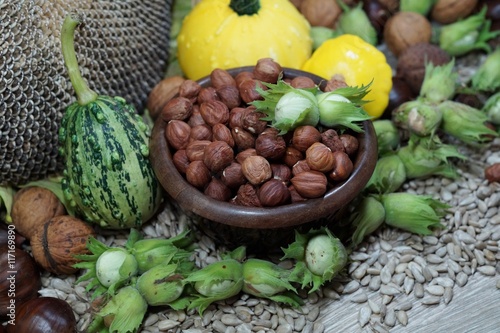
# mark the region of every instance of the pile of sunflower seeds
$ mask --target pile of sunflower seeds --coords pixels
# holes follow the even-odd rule
[[[423,237],[388,227],[382,228],[368,237],[350,256],[350,263],[344,272],[318,291],[310,294],[302,293],[305,304],[299,308],[292,308],[264,299],[258,299],[245,294],[212,304],[201,317],[194,311],[156,310],[147,314],[140,332],[202,333],[215,332],[233,332],[320,333],[341,330],[346,331],[345,323],[337,320],[332,321],[331,311],[337,311],[335,318],[352,318],[350,332],[387,332],[405,328],[411,320],[419,321],[419,317],[411,318],[412,309],[419,306],[451,305],[455,294],[465,291],[469,280],[478,275],[488,279],[497,279],[495,288],[500,289],[500,281],[497,276],[500,270],[500,183],[487,183],[484,177],[484,167],[500,161],[500,138],[481,151],[462,148],[462,153],[469,155],[469,160],[457,165],[461,178],[454,180],[439,178],[410,181],[404,185],[403,192],[429,195],[451,206],[449,213],[443,220],[445,227],[432,235]],[[84,283],[75,285],[75,276],[64,278],[44,275],[41,295],[62,298],[70,303],[77,317],[79,331],[84,332],[90,323],[93,307]],[[174,204],[169,203],[155,221],[141,228],[146,237],[171,237],[192,226],[192,221]],[[227,249],[217,247],[211,239],[198,233],[195,261],[200,267],[220,259],[220,254]],[[125,245],[127,233],[103,232],[97,238],[109,245]],[[282,262],[286,266],[292,262]]]

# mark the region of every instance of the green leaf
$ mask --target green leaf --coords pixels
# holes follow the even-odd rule
[[[6,220],[7,224],[12,222],[11,213],[11,208],[12,210],[14,196],[16,192],[13,187],[5,186],[0,186],[0,207],[3,205],[6,209]]]

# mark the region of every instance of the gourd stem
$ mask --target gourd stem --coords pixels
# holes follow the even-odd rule
[[[85,105],[96,100],[98,96],[97,93],[91,90],[81,75],[78,65],[74,44],[74,32],[77,26],[81,23],[82,19],[78,14],[68,14],[63,23],[61,34],[61,44],[64,61],[67,68],[69,77],[77,96],[78,102],[81,105]]]
[[[229,6],[230,8],[240,16],[245,15],[252,15],[257,14],[260,8],[260,0],[231,0]]]

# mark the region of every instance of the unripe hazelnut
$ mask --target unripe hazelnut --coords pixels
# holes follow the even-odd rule
[[[218,123],[226,124],[229,119],[229,110],[227,106],[223,102],[216,100],[204,102],[200,105],[200,113],[205,122],[209,125],[213,126]]]
[[[184,120],[188,118],[192,113],[193,109],[193,105],[191,101],[187,98],[178,96],[173,98],[168,101],[162,109],[160,116],[166,122],[173,120]]]
[[[276,83],[280,74],[283,70],[280,64],[275,61],[271,58],[260,58],[257,62],[253,70],[253,74],[256,79],[264,82],[271,83]]]
[[[273,128],[269,128],[259,134],[255,141],[255,147],[257,154],[271,160],[276,160],[281,159],[284,155],[286,151],[286,144],[282,136],[278,135],[279,132]]]
[[[228,201],[231,197],[231,190],[220,180],[214,177],[213,177],[211,181],[209,182],[204,191],[204,194],[216,200],[221,201]]]
[[[203,160],[205,164],[213,173],[217,173],[221,171],[226,167],[231,164],[234,159],[234,152],[232,148],[224,141],[215,141],[205,146],[204,151],[204,156]]]
[[[212,128],[213,137],[213,141],[223,141],[227,143],[230,147],[234,147],[235,145],[234,139],[232,136],[231,131],[226,125],[219,123],[215,124]]]
[[[335,165],[332,171],[327,174],[329,178],[334,181],[342,181],[348,179],[351,174],[353,170],[353,163],[347,154],[343,152],[338,151],[333,153],[335,162]]]
[[[203,161],[204,157],[204,151],[206,146],[211,143],[211,141],[205,140],[194,140],[196,141],[192,141],[187,145],[186,149],[186,153],[188,157],[191,162],[196,160]]]
[[[258,196],[262,206],[272,207],[282,205],[288,203],[290,200],[290,193],[286,185],[280,180],[272,178],[261,185],[258,191]]]
[[[332,170],[335,165],[335,161],[334,156],[331,150],[324,144],[319,142],[315,142],[307,149],[305,154],[307,163],[311,170],[314,170],[322,172],[327,172]]]
[[[241,164],[233,162],[224,169],[222,173],[220,178],[223,183],[230,188],[235,189],[242,185],[246,183],[246,179],[243,174]]]
[[[272,170],[270,164],[264,157],[256,155],[247,157],[242,163],[242,170],[243,174],[248,181],[253,185],[257,185],[261,184],[266,181],[272,177]]]
[[[187,166],[191,163],[190,162],[185,149],[181,149],[181,150],[174,151],[176,152],[172,155],[172,160],[174,165],[178,171],[182,174],[186,173]]]
[[[324,173],[317,171],[304,171],[294,176],[291,181],[295,189],[299,194],[301,196],[305,198],[317,198],[323,196],[326,192],[328,183],[327,178]]]
[[[318,129],[313,126],[309,125],[303,125],[305,126],[300,126],[295,129],[293,133],[292,141],[292,145],[301,152],[305,152],[314,142],[319,142],[321,139],[321,134]]]
[[[192,185],[200,189],[202,189],[211,181],[212,177],[210,171],[206,165],[201,161],[192,161],[188,166],[186,170],[186,180]]]
[[[211,71],[210,76],[210,80],[211,84],[216,90],[224,86],[232,86],[236,87],[236,82],[235,80],[228,71],[223,69],[217,68],[216,68]]]
[[[240,127],[234,127],[236,128],[232,128],[231,133],[235,142],[236,147],[240,150],[245,150],[249,148],[253,148],[255,145],[255,137],[249,132]]]
[[[173,148],[179,150],[177,149],[182,149],[186,148],[189,142],[191,127],[185,122],[181,120],[172,120],[167,123],[165,131],[165,136],[169,145]]]

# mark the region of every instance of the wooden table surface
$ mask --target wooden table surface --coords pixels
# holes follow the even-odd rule
[[[399,324],[390,329],[391,333],[472,333],[493,333],[500,332],[500,290],[495,286],[500,277],[484,277],[477,271],[463,288],[454,286],[454,295],[452,300],[447,306],[442,302],[438,305],[422,305],[417,298],[411,310],[407,311],[409,320],[406,327]],[[352,302],[343,296],[335,302],[331,300],[321,306],[321,312],[318,321],[325,325],[325,333],[343,332],[341,333],[372,332],[368,325],[362,328],[358,322],[358,313],[361,305]],[[372,297],[380,297],[374,293]],[[376,320],[377,316],[371,319]],[[393,302],[398,300],[394,298]]]

